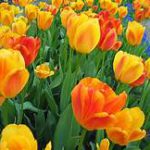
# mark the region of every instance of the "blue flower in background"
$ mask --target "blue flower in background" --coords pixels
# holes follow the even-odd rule
[[[147,46],[145,52],[149,57],[150,55],[150,45],[148,33],[149,32],[145,31],[142,41],[142,43],[146,45]]]
[[[128,9],[128,13],[126,17],[125,17],[123,21],[124,21],[125,25],[126,24],[130,21],[133,21],[134,20],[133,17],[134,10],[131,3],[128,3],[125,5]]]

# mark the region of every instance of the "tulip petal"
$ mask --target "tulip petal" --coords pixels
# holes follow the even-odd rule
[[[1,91],[2,95],[5,97],[15,97],[24,87],[28,80],[29,76],[29,74],[27,70],[25,69],[21,69],[19,70],[14,70],[9,74],[8,75],[5,79],[3,83],[3,85]]]

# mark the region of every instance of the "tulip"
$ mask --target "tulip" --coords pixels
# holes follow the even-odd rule
[[[48,63],[44,63],[36,67],[35,72],[38,78],[44,79],[52,75],[54,75],[54,71],[51,71]]]
[[[112,143],[118,144],[124,146],[122,145],[127,145],[131,142],[140,140],[145,137],[146,133],[146,131],[140,129],[144,123],[145,117],[144,113],[141,111],[139,107],[136,107],[132,108],[126,108],[123,110],[115,114],[115,115],[117,118],[117,120],[113,127],[106,129],[107,134],[110,140],[114,142]]]
[[[82,10],[82,9],[84,6],[84,2],[81,0],[77,0],[76,5],[76,10]]]
[[[31,21],[32,21],[32,20],[37,18],[38,11],[38,7],[32,4],[28,4],[27,6],[26,4],[25,10],[25,14],[27,18]]]
[[[125,17],[126,17],[127,13],[128,15],[128,11],[127,7],[122,6],[118,8],[118,12],[119,16],[121,19]]]
[[[135,20],[140,21],[144,19],[145,17],[145,13],[144,9],[139,9],[135,10]]]
[[[123,42],[118,41],[117,38],[117,31],[119,35],[121,31],[121,26],[120,21],[115,19],[111,17],[109,12],[105,11],[103,11],[98,14],[99,22],[101,33],[101,37],[99,41],[98,46],[102,51],[117,50],[121,47],[122,43]]]
[[[95,0],[86,0],[86,2],[88,6],[92,6],[94,1]]]
[[[67,22],[69,18],[72,14],[76,14],[75,13],[72,9],[68,8],[69,9],[63,9],[63,12],[62,10],[60,17],[61,15],[61,20],[62,24],[66,29],[67,25]]]
[[[41,11],[38,12],[37,20],[39,29],[46,30],[51,26],[53,19],[53,14],[52,16],[51,12]]]
[[[116,3],[121,4],[122,2],[122,0],[115,0]]]
[[[141,44],[145,29],[145,27],[139,23],[135,21],[131,22],[129,22],[128,25],[126,33],[126,38],[129,44],[134,45],[140,45]]]
[[[12,48],[16,50],[20,51],[24,58],[26,66],[28,66],[34,61],[37,56],[38,52],[40,48],[40,39],[38,38],[29,37],[23,36],[24,37],[14,38],[10,39],[9,42],[10,48]]]
[[[13,22],[14,18],[14,12],[11,10],[2,10],[0,13],[0,23],[2,23],[4,25],[9,25]]]
[[[100,4],[101,8],[108,11],[112,14],[115,15],[117,13],[118,5],[117,3],[113,2],[110,0],[100,0]]]
[[[147,78],[149,78],[150,80],[150,58],[146,60],[145,63],[145,69]]]
[[[114,114],[119,111],[123,108],[126,102],[127,96],[125,92],[122,93],[118,95],[116,95],[114,91],[105,83],[95,78],[92,78],[88,77],[83,79],[73,88],[71,95],[72,99],[72,106],[75,117],[78,123],[83,127],[88,130],[105,129],[113,125],[116,120],[116,119]]]
[[[41,9],[45,9],[47,7],[47,3],[45,2],[41,2],[41,0],[38,4],[39,8]]]
[[[23,21],[23,20],[19,20],[15,22],[12,24],[12,31],[20,35],[25,35],[29,27],[30,26],[27,26],[26,22]]]
[[[18,125],[14,124],[10,124],[6,126],[3,130],[1,136],[0,145],[0,149],[3,150],[24,150],[22,149],[27,150],[35,150],[39,149],[37,147],[37,141],[35,140],[33,135],[31,131],[27,126],[22,124]]]
[[[13,3],[17,5],[19,5],[23,7],[31,3],[32,2],[34,1],[32,0],[13,0]]]
[[[138,57],[134,55],[132,55],[122,51],[119,51],[116,55],[114,59],[113,66],[113,71],[114,69],[116,79],[119,80],[124,83],[128,84],[132,86],[138,86],[144,83],[145,79],[145,75],[144,64],[142,58]]]
[[[25,63],[23,58],[20,52],[13,50],[1,49],[0,52],[0,87],[0,95],[6,98],[11,98],[15,97],[18,93],[20,93],[26,84],[28,80],[29,76],[29,74],[25,67]]]
[[[51,142],[50,142],[46,145],[45,150],[51,150],[52,148]]]
[[[52,5],[54,5],[58,8],[63,4],[63,0],[52,0]]]
[[[84,14],[79,15],[79,16],[75,14],[70,17],[69,18],[67,24],[67,34],[69,38],[70,46],[76,50],[77,52],[84,53],[89,53],[97,46],[100,36],[100,30],[98,20],[95,18],[88,18],[88,16]]]
[[[106,137],[104,140],[103,138],[100,144],[100,146],[97,146],[97,150],[109,150],[110,143],[108,139]]]

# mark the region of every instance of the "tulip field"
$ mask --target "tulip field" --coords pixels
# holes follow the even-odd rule
[[[150,0],[46,0],[0,0],[0,150],[150,150]]]

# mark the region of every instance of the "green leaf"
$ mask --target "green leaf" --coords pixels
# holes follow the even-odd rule
[[[2,123],[5,127],[7,124],[14,123],[15,122],[16,116],[16,109],[14,103],[10,100],[6,100],[1,107],[1,113]]]
[[[72,109],[70,104],[65,110],[60,117],[60,118],[56,127],[56,130],[54,136],[54,150],[62,150],[64,148],[66,150],[71,150],[75,149],[76,145],[77,146],[79,138],[78,139],[80,128],[80,127],[76,122],[74,117],[73,114]]]
[[[61,111],[63,111],[69,103],[70,101],[70,97],[71,95],[70,94],[73,87],[76,81],[76,72],[72,73],[71,74],[71,70],[70,68],[66,74],[66,76],[63,83],[61,92],[60,103],[60,107]]]

